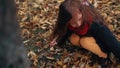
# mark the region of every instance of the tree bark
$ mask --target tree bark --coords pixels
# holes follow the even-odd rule
[[[25,50],[23,46],[22,41],[20,37],[19,25],[18,24],[16,16],[16,6],[14,0],[0,0],[0,68],[30,68],[29,65],[26,55]]]

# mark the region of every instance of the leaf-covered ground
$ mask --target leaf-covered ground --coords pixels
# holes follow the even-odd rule
[[[16,0],[16,4],[18,11],[17,16],[18,14],[18,20],[21,30],[21,37],[22,35],[24,45],[27,50],[27,55],[30,60],[31,64],[31,68],[100,68],[100,66],[98,62],[98,58],[93,55],[92,53],[85,50],[81,48],[72,46],[69,42],[70,41],[66,41],[66,44],[63,45],[63,48],[57,47],[59,46],[51,47],[51,49],[48,45],[49,41],[48,38],[52,31],[54,24],[55,24],[58,12],[58,7],[63,0]],[[110,25],[108,25],[110,29],[114,34],[119,41],[120,41],[120,4],[120,0],[90,0],[91,3],[100,11],[101,15],[103,15],[105,19],[109,24]],[[113,63],[109,65],[109,68],[120,68],[120,61],[119,63],[112,53],[110,57]]]

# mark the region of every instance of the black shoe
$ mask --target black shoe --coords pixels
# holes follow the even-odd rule
[[[109,67],[112,62],[109,58],[99,58],[99,62],[101,66],[101,68],[109,68]]]

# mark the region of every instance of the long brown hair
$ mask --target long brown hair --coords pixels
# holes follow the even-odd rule
[[[92,5],[88,3],[90,5],[86,5],[82,4],[82,1],[80,0],[65,0],[64,3],[63,1],[59,7],[59,11],[58,18],[53,31],[52,36],[53,38],[58,37],[57,39],[58,41],[63,38],[66,38],[66,35],[70,35],[67,28],[68,22],[72,17],[73,11],[74,13],[77,8],[82,14],[82,17],[83,21],[82,26],[79,27],[84,27],[84,26],[86,23],[90,25],[91,25],[92,21],[93,22],[104,24],[105,22],[103,18],[100,14]]]

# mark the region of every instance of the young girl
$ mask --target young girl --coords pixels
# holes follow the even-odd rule
[[[65,40],[68,39],[69,39],[72,44],[78,46],[82,47],[88,50],[97,55],[101,58],[103,58],[100,60],[103,60],[101,64],[102,66],[102,68],[105,68],[106,66],[106,64],[105,64],[108,57],[108,54],[111,52],[113,52],[114,55],[120,59],[120,44],[116,39],[114,35],[112,33],[107,27],[105,22],[102,16],[96,10],[93,6],[88,3],[88,1],[84,0],[66,0],[60,5],[59,10],[59,12],[58,19],[53,32],[52,37],[53,41],[51,41],[50,46],[54,46],[56,43],[56,41],[58,45],[62,45]]]

